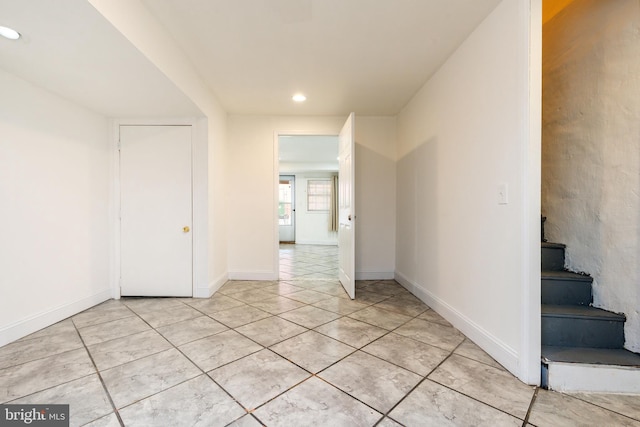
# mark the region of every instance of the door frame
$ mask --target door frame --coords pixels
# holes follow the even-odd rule
[[[279,280],[280,267],[279,258],[279,217],[278,213],[279,199],[279,178],[280,174],[279,147],[279,140],[280,136],[327,136],[338,137],[339,130],[335,133],[331,132],[311,131],[302,131],[298,130],[292,131],[274,131],[273,154],[273,175],[272,179],[273,185],[273,203],[272,207],[273,219],[273,238],[274,246],[273,255],[274,275],[270,280]]]
[[[110,120],[109,137],[111,143],[112,209],[110,217],[110,233],[112,237],[110,271],[110,280],[113,299],[120,299],[120,273],[121,269],[120,260],[121,253],[120,220],[120,171],[119,138],[120,126],[192,126],[192,153],[191,157],[192,175],[192,292],[193,298],[208,298],[212,293],[208,284],[208,144],[207,133],[208,127],[206,118],[189,118],[135,119],[120,118]]]

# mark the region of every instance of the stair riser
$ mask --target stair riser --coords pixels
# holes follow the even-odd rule
[[[542,247],[541,252],[541,269],[544,271],[561,271],[564,269],[565,251],[563,248],[554,248]]]
[[[557,279],[541,279],[541,296],[542,304],[565,305],[582,305],[587,306],[592,303],[592,296],[591,283],[578,281]]]
[[[558,317],[551,317],[543,315],[541,327],[542,339],[542,345],[574,347],[617,348],[622,348],[624,344],[624,322],[617,321]]]

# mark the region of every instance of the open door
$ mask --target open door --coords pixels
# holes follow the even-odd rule
[[[355,224],[354,161],[355,130],[354,125],[355,115],[351,112],[339,135],[339,223],[338,234],[339,256],[339,279],[350,298],[355,299]]]

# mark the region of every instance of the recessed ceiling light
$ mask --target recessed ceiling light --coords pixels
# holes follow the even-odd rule
[[[22,36],[18,32],[10,28],[2,26],[0,26],[0,35],[8,39],[12,40],[16,40],[20,38]]]
[[[295,94],[294,96],[293,94],[292,100],[299,103],[302,102],[303,102],[306,100],[306,96],[302,94]]]

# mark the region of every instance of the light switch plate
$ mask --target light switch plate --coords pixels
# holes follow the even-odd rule
[[[498,204],[503,205],[509,204],[508,203],[508,186],[506,183],[502,183],[498,185]]]

